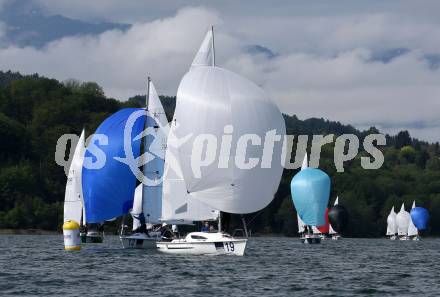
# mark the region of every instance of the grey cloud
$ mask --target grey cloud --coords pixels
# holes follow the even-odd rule
[[[320,1],[317,9],[299,7],[294,16],[269,8],[255,14],[248,11],[244,12],[243,4],[238,4],[239,9],[227,14],[223,9],[187,8],[178,10],[177,14],[170,17],[169,12],[178,8],[159,5],[144,13],[151,14],[150,21],[137,21],[128,31],[113,30],[94,36],[64,38],[50,43],[43,49],[10,47],[0,51],[0,68],[18,70],[28,73],[37,72],[60,79],[73,78],[96,81],[102,85],[108,95],[123,99],[134,94],[143,93],[145,75],[151,74],[160,93],[174,95],[182,75],[186,72],[205,33],[211,24],[216,25],[216,44],[218,64],[241,74],[261,85],[276,102],[284,113],[298,115],[302,118],[323,117],[360,126],[381,124],[387,132],[396,127],[408,128],[413,135],[432,140],[440,138],[436,126],[412,126],[407,123],[423,122],[428,123],[436,121],[440,107],[438,101],[440,72],[436,67],[436,53],[440,53],[440,23],[427,10],[425,19],[416,13],[413,18],[408,14],[414,5],[406,1],[398,9],[385,0],[381,6],[375,2],[365,13],[351,4],[341,12],[321,10],[327,5]],[[115,10],[111,6],[112,0],[102,7],[97,4],[91,4],[102,16],[102,11]],[[138,9],[143,5],[138,1],[130,1],[128,6]],[[64,1],[59,1],[58,7],[69,4]],[[262,2],[257,2],[256,6],[261,8]]]

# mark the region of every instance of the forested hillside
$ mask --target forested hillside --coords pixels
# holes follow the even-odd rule
[[[143,105],[144,96],[136,96],[125,102],[106,97],[101,87],[92,82],[81,83],[71,80],[63,83],[36,75],[26,76],[9,72],[0,72],[0,228],[37,228],[59,230],[62,222],[62,204],[66,179],[63,168],[55,163],[55,149],[57,140],[63,133],[79,133],[84,127],[88,136],[106,117],[123,107]],[[340,203],[346,206],[351,216],[347,236],[383,236],[385,229],[385,221],[392,204],[399,208],[404,201],[408,211],[413,199],[420,206],[427,207],[431,215],[430,234],[440,234],[440,149],[438,143],[430,144],[413,139],[405,130],[395,136],[387,136],[387,145],[381,148],[385,156],[385,164],[378,170],[366,170],[360,167],[360,154],[346,165],[344,173],[337,173],[333,161],[333,144],[324,145],[319,166],[330,175],[332,181],[331,204],[338,194]],[[292,236],[296,233],[296,216],[290,197],[290,180],[297,170],[285,170],[279,189],[273,202],[261,212],[246,216],[254,233],[278,233]],[[358,131],[354,127],[322,119],[301,120],[294,116],[285,115],[288,134],[356,134],[362,139],[367,133],[377,133],[377,129],[371,127],[369,131]],[[161,97],[168,116],[172,117],[176,101],[171,97]],[[239,223],[239,218],[233,217],[233,225]]]

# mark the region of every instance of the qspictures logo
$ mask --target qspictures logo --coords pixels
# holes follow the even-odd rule
[[[319,167],[321,152],[324,145],[334,143],[333,162],[337,172],[344,172],[344,167],[347,162],[354,160],[359,153],[361,142],[364,153],[360,158],[361,168],[369,170],[378,169],[384,164],[384,156],[378,147],[386,145],[386,137],[382,134],[369,134],[363,139],[359,139],[355,134],[344,134],[337,137],[333,134],[308,136],[280,135],[277,130],[269,130],[263,135],[249,133],[240,135],[234,132],[234,125],[225,125],[221,134],[197,134],[189,133],[183,136],[179,131],[179,124],[173,120],[172,125],[160,125],[158,120],[156,127],[150,127],[131,139],[132,131],[135,121],[145,115],[145,111],[140,110],[130,115],[124,128],[123,139],[112,139],[104,134],[95,134],[88,137],[86,150],[94,157],[84,157],[83,168],[98,170],[104,167],[108,157],[113,158],[128,167],[140,182],[146,185],[157,185],[161,183],[168,170],[181,171],[176,166],[183,157],[188,159],[192,173],[195,178],[202,179],[206,168],[215,166],[220,169],[227,169],[233,167],[238,170],[266,169],[274,166],[295,169],[300,168],[311,137],[311,147],[308,167]],[[73,155],[79,136],[72,134],[64,134],[57,141],[55,160],[58,165],[63,166],[67,175]],[[164,174],[156,178],[152,179],[141,170],[142,166],[146,166],[155,159],[165,160]],[[136,157],[132,146],[133,140],[140,140],[147,137],[152,138],[142,155]],[[107,156],[104,149],[112,141],[118,141],[123,148],[124,155],[118,156]],[[69,141],[70,145],[69,158],[65,159]]]

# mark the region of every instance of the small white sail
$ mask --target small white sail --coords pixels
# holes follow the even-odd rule
[[[394,206],[393,206],[387,218],[387,228],[386,235],[388,236],[392,236],[396,234],[397,233],[396,214],[394,210]]]
[[[66,185],[64,207],[64,222],[71,220],[76,222],[80,224],[83,216],[83,222],[86,222],[85,211],[83,215],[83,202],[82,179],[82,169],[85,151],[85,134],[84,130],[83,130],[76,146],[71,164],[69,170],[68,177]]]
[[[215,66],[215,54],[213,44],[213,33],[212,28],[206,35],[192,63],[192,66]]]
[[[226,212],[243,214],[257,211],[267,206],[273,199],[278,188],[283,170],[282,161],[282,150],[283,144],[281,140],[286,133],[284,120],[278,108],[259,87],[252,82],[230,71],[214,66],[207,66],[209,58],[203,59],[199,57],[214,57],[214,52],[210,53],[209,40],[213,40],[211,30],[207,35],[190,69],[182,79],[178,89],[174,119],[180,126],[176,131],[176,135],[181,139],[188,135],[194,135],[190,139],[181,145],[178,152],[184,180],[188,191],[195,198],[215,209]],[[194,171],[192,156],[195,140],[201,135],[207,135],[214,136],[215,140],[209,144],[216,146],[216,153],[210,154],[209,158],[214,158],[213,162],[201,167]],[[281,136],[280,141],[275,141],[271,154],[272,158],[270,164],[263,164],[269,168],[263,167],[261,163],[266,135],[269,131],[273,131],[277,135]],[[241,136],[257,138],[255,145],[248,145],[246,151],[237,150],[237,143]],[[232,138],[230,151],[220,153],[220,145],[225,134]],[[257,158],[257,164],[248,164],[249,158]],[[252,140],[244,138],[244,143],[248,143]],[[236,159],[240,165],[246,163],[246,166],[237,166]],[[201,150],[206,153],[206,146]]]
[[[298,229],[298,233],[302,233],[305,232],[305,225],[304,223],[299,216],[300,215],[297,215]],[[301,170],[308,168],[308,161],[307,152],[305,155],[302,163]]]
[[[330,235],[337,234],[337,233],[332,227],[330,223],[329,224],[329,233]],[[334,203],[334,206],[338,205],[338,200],[339,198],[338,195]]]
[[[321,233],[316,226],[312,226],[313,235],[314,234],[321,234]]]
[[[337,233],[332,227],[330,223],[329,224],[329,234],[337,234]],[[338,195],[334,203],[334,206],[338,205],[339,196],[338,198]]]
[[[408,229],[408,236],[414,236],[418,235],[418,230],[412,221],[411,217],[410,217]],[[414,200],[412,207],[413,208],[417,207],[415,206],[415,202]]]
[[[165,111],[159,97],[154,85],[152,81],[150,81],[149,90],[149,95],[148,110],[150,115],[155,121],[159,123],[160,127],[164,132],[165,135],[168,135],[169,130],[169,126]],[[166,140],[164,144],[165,146],[166,142]],[[162,150],[162,155],[164,154]]]
[[[399,236],[404,236],[408,235],[408,230],[410,219],[411,221],[410,215],[406,210],[405,212],[404,204],[404,202],[399,212],[396,216],[397,230],[399,232],[397,232]]]
[[[329,233],[330,235],[337,234],[337,233],[332,227],[330,223],[329,224]]]
[[[305,155],[302,163],[301,170],[308,168],[308,159],[307,152]]]
[[[135,191],[133,205],[133,207],[130,213],[133,217],[133,227],[132,229],[133,231],[140,227],[140,222],[139,220],[135,218],[143,212],[142,201],[142,184],[140,184],[136,187]]]
[[[300,215],[297,215],[298,229],[298,233],[302,233],[305,232],[305,225],[304,223],[299,216]]]

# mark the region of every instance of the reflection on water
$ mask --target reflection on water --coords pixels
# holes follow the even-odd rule
[[[63,250],[62,236],[0,236],[0,295],[67,296],[91,296],[95,295],[112,296],[305,296],[348,296],[357,295],[380,296],[388,295],[403,296],[425,295],[430,296],[440,296],[440,239],[423,239],[419,242],[403,242],[380,239],[343,239],[339,241],[328,240],[319,245],[302,245],[297,238],[251,238],[248,244],[247,255],[243,257],[225,256],[176,256],[160,254],[143,250],[122,250],[117,237],[107,236],[103,244],[87,245],[79,252],[67,252]]]

